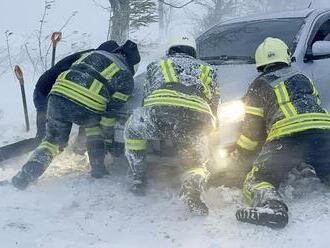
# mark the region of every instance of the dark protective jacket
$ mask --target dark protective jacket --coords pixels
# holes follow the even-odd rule
[[[58,76],[64,71],[68,70],[75,61],[79,59],[81,55],[87,52],[94,51],[92,50],[85,50],[87,51],[83,51],[75,53],[66,57],[59,61],[52,67],[41,75],[36,84],[33,97],[34,103],[35,106],[37,110],[46,110],[47,106],[47,99],[48,95]]]
[[[243,99],[245,106],[245,118],[242,127],[242,133],[237,143],[238,149],[246,154],[256,152],[260,146],[267,142],[296,134],[308,130],[317,132],[330,129],[330,116],[325,109],[322,108],[318,92],[313,82],[307,76],[291,67],[285,66],[286,67],[275,68],[261,75],[250,85],[246,94]]]
[[[144,106],[176,106],[189,108],[193,110],[210,114],[212,116],[216,114],[216,112],[220,98],[219,91],[219,85],[217,81],[216,72],[211,66],[204,62],[184,54],[176,54],[164,58],[159,61],[151,63],[147,68],[146,81],[144,87],[145,89]]]
[[[133,90],[134,84],[133,75],[125,61],[124,57],[118,54],[109,53],[105,51],[96,50],[85,53],[83,53],[79,59],[75,61],[69,69],[63,72],[58,76],[50,94],[60,95],[99,114],[112,113],[122,107],[122,106],[128,99]]]

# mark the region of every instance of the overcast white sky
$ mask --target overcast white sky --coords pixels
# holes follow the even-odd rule
[[[71,15],[72,11],[77,10],[78,14],[72,21],[67,29],[67,31],[79,30],[80,33],[87,33],[91,34],[93,43],[102,41],[106,38],[107,13],[101,9],[95,6],[95,4],[90,0],[56,0],[56,2],[50,11],[49,10],[48,22],[45,30],[55,30],[62,26],[67,17]],[[5,31],[9,30],[13,32],[15,36],[15,42],[19,42],[38,28],[40,19],[43,12],[44,4],[44,0],[1,0],[0,11],[1,9],[0,22],[0,36],[2,38]],[[1,38],[1,44],[2,46],[5,39]]]

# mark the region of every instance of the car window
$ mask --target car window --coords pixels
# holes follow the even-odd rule
[[[297,42],[296,38],[304,22],[304,18],[283,18],[281,19],[264,20],[258,21],[237,23],[233,24],[216,26],[203,35],[197,40],[198,48],[198,56],[203,59],[216,59],[229,61],[229,63],[233,62],[236,60],[254,62],[254,57],[257,46],[267,37],[273,37],[283,39],[288,45],[292,53],[294,52]]]
[[[313,38],[312,44],[313,44],[317,41],[330,41],[330,20],[326,20],[317,31],[314,37]]]

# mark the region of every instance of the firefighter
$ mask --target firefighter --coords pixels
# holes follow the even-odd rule
[[[63,72],[69,69],[74,62],[79,59],[82,54],[96,50],[104,50],[109,52],[113,51],[119,47],[117,43],[113,40],[109,40],[101,44],[98,48],[77,52],[68,56],[64,58],[58,62],[52,67],[41,75],[36,84],[33,95],[33,99],[37,114],[36,122],[37,126],[37,130],[36,137],[38,143],[41,143],[46,133],[46,118],[47,108],[48,96],[58,76]],[[74,151],[82,155],[86,150],[84,144],[86,143],[86,139],[83,128],[80,128],[76,141],[74,145]]]
[[[44,138],[46,131],[46,120],[47,104],[48,96],[58,76],[63,72],[69,69],[74,62],[80,58],[82,54],[93,51],[95,49],[91,49],[72,54],[66,57],[58,62],[52,67],[41,75],[36,84],[33,95],[33,99],[35,107],[37,111],[37,131],[36,138],[40,140]],[[114,41],[110,40],[103,43],[95,50],[99,50],[112,51],[118,48],[118,44]]]
[[[134,84],[133,76],[135,72],[136,67],[140,61],[140,55],[136,44],[131,41],[127,41],[124,45],[114,50],[112,46],[101,46],[100,49],[85,52],[76,57],[70,63],[69,69],[64,71],[58,76],[54,85],[50,85],[51,89],[48,98],[46,133],[45,139],[33,153],[29,160],[18,174],[13,177],[12,182],[14,186],[20,189],[24,189],[44,173],[54,157],[63,150],[67,143],[70,133],[73,122],[74,123],[84,128],[87,138],[87,148],[91,169],[91,175],[97,179],[107,174],[104,163],[105,150],[104,147],[104,139],[113,140],[116,113],[127,101],[133,90]],[[106,128],[102,136],[102,127]]]
[[[295,168],[301,171],[310,170],[323,180],[327,179],[330,172],[330,116],[326,110],[321,107],[319,95],[312,80],[303,73],[291,66],[291,57],[288,46],[280,39],[268,37],[257,49],[255,57],[257,68],[262,74],[256,78],[249,87],[244,99],[246,116],[243,122],[241,135],[237,143],[236,156],[236,161],[244,161],[244,157],[260,152],[257,156],[252,169],[246,177],[243,188],[243,194],[251,204],[251,207],[239,209],[235,214],[239,221],[276,228],[284,228],[288,222],[288,208],[277,191],[279,184],[287,178],[289,172]]]
[[[125,139],[126,156],[129,162],[133,178],[131,187],[131,191],[137,195],[144,195],[146,190],[146,173],[147,169],[146,156],[147,144],[149,140],[172,140],[179,152],[185,172],[182,178],[183,182],[180,194],[192,213],[203,215],[208,214],[208,208],[200,198],[201,193],[209,175],[206,165],[208,158],[208,149],[205,137],[214,127],[214,118],[219,100],[219,91],[216,79],[216,73],[208,64],[196,58],[196,44],[194,38],[187,33],[171,39],[167,51],[167,55],[159,61],[151,63],[147,68],[146,79],[144,87],[144,98],[143,107],[135,110],[133,114],[127,122],[124,135]]]

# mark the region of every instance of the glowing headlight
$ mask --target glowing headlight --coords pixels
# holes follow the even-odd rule
[[[220,124],[224,122],[226,123],[230,123],[239,122],[243,121],[245,112],[244,103],[240,100],[236,100],[238,101],[234,101],[227,103],[221,104],[218,109],[218,117]]]

